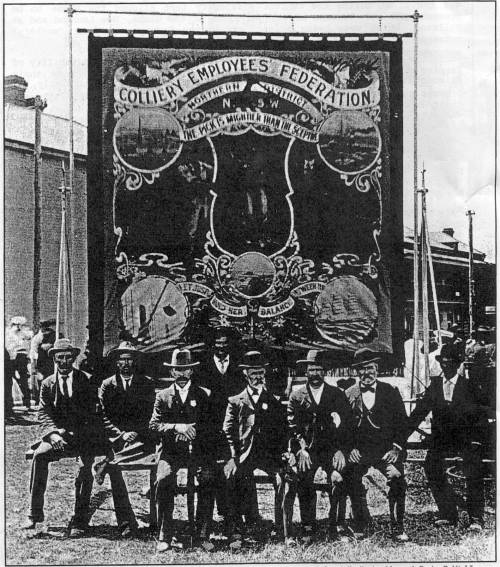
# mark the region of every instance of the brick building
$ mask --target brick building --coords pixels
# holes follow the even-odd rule
[[[34,216],[34,170],[35,112],[33,99],[26,99],[25,94],[28,85],[22,77],[10,76],[5,79],[4,103],[5,150],[4,159],[4,262],[5,317],[7,321],[14,315],[26,315],[31,325],[33,316]],[[40,179],[41,195],[41,263],[40,286],[40,319],[55,318],[56,312],[60,235],[61,209],[62,162],[69,170],[69,121],[42,111],[41,122],[41,143],[42,147]],[[87,314],[86,179],[87,134],[85,126],[75,122],[74,131],[75,169],[74,190],[68,205],[68,233],[72,233],[73,259],[73,271],[75,332],[73,338],[80,347],[84,344],[86,336]]]

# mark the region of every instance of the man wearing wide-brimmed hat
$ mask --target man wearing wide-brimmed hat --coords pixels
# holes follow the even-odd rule
[[[330,485],[329,534],[332,540],[337,538],[337,514],[346,459],[352,446],[352,413],[344,393],[339,388],[325,384],[324,353],[317,350],[310,350],[305,359],[298,360],[296,364],[303,364],[306,368],[307,384],[291,393],[287,407],[288,422],[298,462],[298,483],[297,488],[301,513],[301,518],[306,538],[313,536],[316,519],[316,492],[314,488],[314,478],[319,466],[327,473]],[[291,490],[288,496],[293,502],[296,493]]]
[[[102,482],[105,472],[109,473],[111,482],[116,518],[122,537],[132,536],[137,529],[137,522],[129,500],[127,488],[120,470],[114,463],[132,459],[138,461],[155,451],[155,439],[149,429],[149,421],[152,415],[155,397],[155,390],[153,381],[145,375],[138,373],[137,362],[140,352],[132,343],[125,341],[108,353],[108,359],[116,364],[116,373],[102,382],[98,393],[101,413],[107,437],[112,446],[114,457],[96,465],[96,482]]]
[[[424,467],[432,493],[438,508],[439,516],[434,524],[438,527],[452,525],[458,522],[457,498],[447,479],[445,457],[460,455],[463,457],[467,496],[466,499],[471,531],[479,531],[483,528],[484,498],[483,483],[481,471],[482,457],[482,447],[487,426],[487,415],[476,398],[474,390],[460,371],[462,359],[460,344],[444,344],[437,359],[442,369],[442,376],[431,377],[431,381],[422,398],[418,400],[409,420],[409,432],[414,431],[431,410],[432,412],[432,431]]]
[[[281,404],[265,387],[265,380],[267,361],[259,351],[249,351],[244,356],[240,364],[247,382],[246,387],[238,394],[229,398],[223,427],[230,449],[231,457],[226,464],[224,470],[228,485],[228,499],[230,514],[231,545],[238,545],[240,533],[239,517],[237,513],[239,496],[238,481],[243,478],[252,475],[256,468],[267,472],[272,479],[275,487],[275,522],[277,530],[286,536],[288,532],[287,522],[291,520],[291,513],[287,516],[284,506],[285,483],[284,478],[284,455],[287,449],[286,417]]]
[[[88,526],[90,497],[93,483],[92,466],[95,455],[102,451],[103,429],[96,414],[97,396],[97,384],[89,375],[74,368],[73,363],[80,350],[65,338],[56,340],[49,352],[55,362],[56,372],[44,380],[41,385],[39,419],[41,423],[41,440],[34,453],[30,480],[31,500],[28,523],[23,527],[35,530],[36,524],[44,520],[44,496],[47,484],[48,466],[51,461],[74,456],[80,457],[82,464],[76,482],[76,491],[75,512],[72,522],[71,536],[75,537],[83,534]]]
[[[174,536],[172,515],[176,490],[176,476],[179,468],[186,467],[197,470],[199,487],[198,492],[197,520],[198,534],[202,544],[207,550],[214,546],[208,540],[210,534],[206,532],[210,521],[211,506],[210,499],[211,490],[210,486],[213,476],[213,449],[210,445],[210,407],[208,393],[192,382],[193,371],[200,363],[193,360],[190,350],[177,348],[173,351],[171,361],[164,363],[170,370],[174,383],[157,394],[149,426],[150,430],[161,437],[162,445],[155,486],[155,494],[159,531],[157,551],[163,552],[179,544]]]
[[[396,542],[406,542],[408,537],[404,530],[404,519],[406,484],[404,476],[404,462],[406,457],[407,417],[403,401],[399,390],[391,385],[378,380],[378,365],[381,359],[381,355],[369,349],[363,348],[355,353],[353,366],[359,375],[359,383],[348,389],[346,395],[354,413],[355,421],[353,448],[349,455],[347,475],[355,523],[355,532],[363,536],[367,526],[367,513],[366,492],[361,480],[371,466],[377,468],[387,479],[389,490],[388,495],[392,535]]]

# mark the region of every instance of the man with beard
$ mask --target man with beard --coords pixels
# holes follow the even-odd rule
[[[243,526],[239,523],[237,509],[239,494],[237,483],[241,478],[252,477],[255,469],[263,470],[272,478],[275,490],[274,516],[276,531],[283,536],[288,536],[288,524],[291,520],[291,510],[285,510],[285,475],[287,471],[286,460],[291,467],[296,463],[287,452],[286,417],[280,402],[265,387],[266,368],[268,364],[263,355],[258,351],[249,351],[244,356],[240,365],[246,379],[247,385],[240,393],[229,398],[223,427],[230,449],[231,457],[223,468],[227,482],[231,532],[230,544],[233,549],[241,545],[241,530]]]
[[[363,534],[366,527],[368,512],[365,489],[361,480],[371,466],[375,467],[386,477],[389,487],[388,496],[392,535],[395,541],[403,543],[409,540],[404,530],[404,520],[406,483],[404,477],[404,469],[407,415],[401,395],[398,389],[389,384],[377,380],[380,355],[366,349],[361,349],[355,353],[354,363],[359,375],[359,384],[354,385],[345,392],[354,415],[355,421],[353,448],[349,455],[346,473],[353,510],[356,533]]]
[[[176,490],[177,471],[184,466],[196,470],[199,484],[198,493],[197,522],[198,534],[202,545],[208,552],[214,547],[209,540],[208,525],[211,519],[210,498],[213,473],[213,449],[210,444],[210,406],[207,392],[192,382],[193,369],[200,364],[193,361],[191,353],[188,349],[174,349],[170,363],[163,363],[170,368],[174,383],[157,394],[149,426],[150,430],[161,437],[162,444],[155,485],[155,497],[159,530],[157,551],[161,553],[180,545],[173,532],[173,513]]]
[[[343,472],[351,446],[351,438],[353,426],[352,414],[344,393],[338,388],[325,384],[324,353],[316,350],[309,350],[306,359],[298,360],[296,364],[306,364],[307,384],[291,393],[287,409],[288,423],[292,436],[291,443],[295,445],[298,471],[298,482],[297,487],[302,523],[305,534],[305,538],[309,539],[315,531],[317,498],[314,483],[315,474],[320,467],[326,472],[330,488],[329,535],[332,540],[337,539],[337,513],[342,494]],[[292,486],[287,497],[292,507],[296,492]]]
[[[109,352],[108,359],[115,362],[117,370],[114,375],[104,380],[98,392],[101,413],[107,437],[112,447],[112,454],[96,466],[96,482],[101,484],[107,471],[110,476],[115,512],[119,529],[122,537],[134,535],[137,529],[137,522],[129,500],[128,491],[117,462],[138,461],[155,451],[155,439],[149,430],[149,421],[153,411],[155,396],[155,389],[152,380],[137,371],[137,360],[140,353],[131,343],[125,341]]]
[[[93,482],[92,469],[94,458],[97,454],[102,454],[103,428],[96,415],[97,395],[97,383],[88,375],[72,367],[80,349],[74,347],[68,339],[57,339],[49,352],[55,362],[56,372],[44,380],[41,385],[39,419],[41,424],[41,439],[33,455],[30,484],[31,498],[28,522],[22,527],[34,531],[36,524],[44,521],[44,497],[47,485],[49,463],[62,458],[80,457],[82,465],[75,483],[76,487],[75,513],[71,525],[71,537],[78,537],[84,534],[90,518],[89,507]]]

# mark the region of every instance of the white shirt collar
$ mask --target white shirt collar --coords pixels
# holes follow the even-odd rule
[[[310,388],[311,393],[317,405],[318,404],[319,404],[321,399],[324,388],[324,382],[320,387],[315,389],[311,387]]]
[[[447,382],[449,382],[453,384],[453,385],[457,385],[456,384],[458,380],[459,374],[457,373],[449,380],[446,379],[444,375],[443,376],[443,384]]]
[[[177,383],[174,384],[175,388],[180,392],[178,393],[187,393],[191,385],[191,380],[189,380],[185,385],[185,386],[181,388]]]

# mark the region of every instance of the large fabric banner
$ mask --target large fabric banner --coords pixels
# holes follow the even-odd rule
[[[231,326],[243,339],[290,350],[313,348],[350,352],[368,345],[387,353],[393,352],[393,336],[400,332],[397,271],[402,263],[401,133],[402,113],[401,41],[294,42],[265,42],[265,48],[254,43],[181,40],[98,39],[90,37],[89,167],[89,232],[91,327],[106,352],[126,335],[147,352],[158,352],[180,344],[201,345],[214,327]]]

